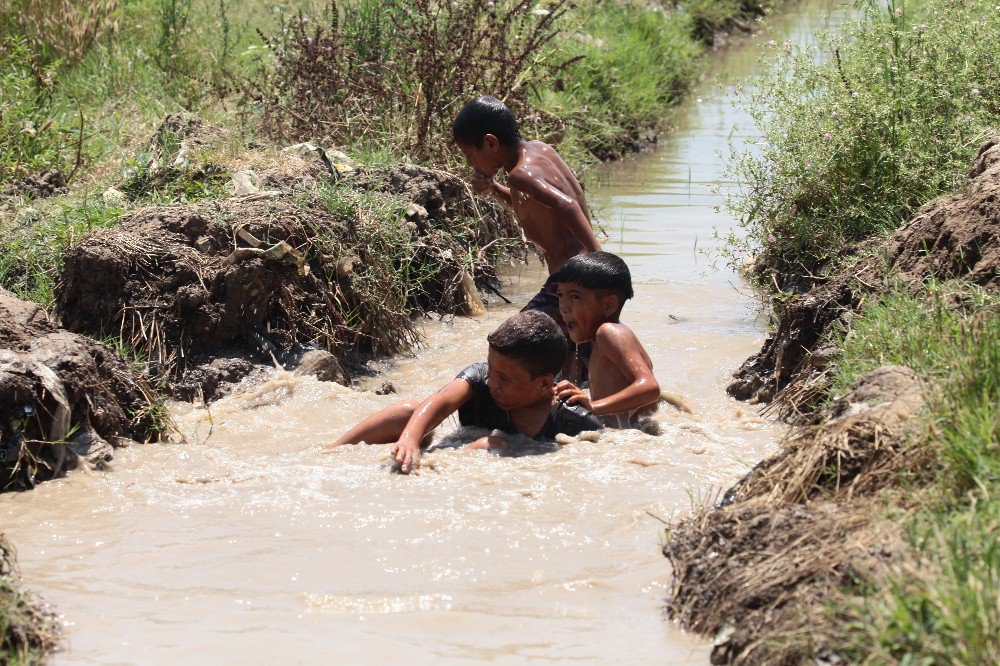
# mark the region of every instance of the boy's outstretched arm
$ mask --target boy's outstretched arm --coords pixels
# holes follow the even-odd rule
[[[614,364],[629,382],[622,390],[598,400],[591,401],[584,391],[567,381],[560,382],[556,387],[557,397],[565,400],[569,404],[581,404],[597,415],[625,413],[638,409],[656,401],[660,396],[660,387],[651,369],[642,352],[641,345],[633,332],[625,326],[618,324],[604,324],[598,329],[595,342],[600,345],[605,356]]]
[[[566,227],[580,242],[586,252],[595,252],[603,250],[593,230],[591,222],[578,201],[547,182],[543,175],[536,173],[535,169],[525,168],[511,173],[507,181],[516,189],[533,198],[547,207],[561,212],[561,218]]]
[[[472,397],[472,388],[467,381],[457,378],[421,403],[410,418],[398,440],[393,444],[390,450],[403,473],[407,473],[419,467],[420,453],[420,444],[426,434],[438,425],[448,416],[456,411]]]

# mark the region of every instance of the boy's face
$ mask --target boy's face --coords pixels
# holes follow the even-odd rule
[[[491,395],[498,406],[507,411],[530,405],[552,397],[553,393],[553,376],[546,374],[533,378],[521,363],[490,348],[488,355],[488,385]]]
[[[490,178],[494,177],[503,164],[500,154],[500,143],[496,136],[486,133],[481,147],[477,147],[472,144],[461,142],[455,142],[465,157],[467,164],[472,168],[483,175]]]
[[[573,283],[558,283],[557,288],[559,299],[559,312],[566,325],[566,329],[572,341],[578,344],[593,339],[600,325],[612,319],[619,307],[619,297],[613,293],[589,288]]]

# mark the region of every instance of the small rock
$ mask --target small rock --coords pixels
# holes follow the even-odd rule
[[[341,365],[335,356],[325,350],[312,350],[303,355],[295,371],[295,375],[314,375],[319,381],[330,381],[345,385],[349,381]]]
[[[102,193],[102,198],[106,206],[121,208],[125,206],[127,199],[125,194],[112,186]]]
[[[396,390],[392,382],[388,381],[383,381],[373,392],[378,395],[382,395],[395,394]]]

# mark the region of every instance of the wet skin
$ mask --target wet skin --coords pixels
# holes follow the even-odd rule
[[[343,435],[329,446],[336,446],[364,441],[370,444],[393,443],[390,451],[401,472],[408,473],[419,468],[422,445],[436,426],[472,398],[472,387],[464,379],[456,379],[418,405],[408,402],[397,403],[369,417]],[[491,395],[498,406],[505,410],[519,433],[533,438],[541,430],[548,418],[555,400],[553,376],[548,374],[534,377],[517,361],[490,349],[488,355],[488,384]],[[472,448],[500,449],[506,445],[501,437],[489,436],[476,441]]]
[[[459,142],[458,146],[475,173],[472,184],[477,193],[492,195],[513,209],[527,238],[537,246],[545,259],[550,274],[558,270],[569,258],[585,252],[600,251],[601,247],[594,233],[583,191],[574,174],[552,147],[542,142],[519,140],[516,146],[503,146],[492,134],[486,134],[481,148]],[[507,170],[507,188],[493,180],[501,168]]]
[[[557,396],[570,404],[580,404],[598,415],[628,413],[656,402],[660,395],[660,388],[654,376],[651,360],[634,333],[617,320],[621,306],[619,295],[611,292],[586,288],[572,283],[560,283],[557,288],[559,296],[559,309],[571,339],[577,344],[592,341],[593,345],[589,363],[590,395],[569,381],[561,381],[556,388]]]

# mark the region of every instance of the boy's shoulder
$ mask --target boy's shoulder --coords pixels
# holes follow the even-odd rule
[[[520,158],[517,164],[508,174],[508,179],[528,181],[539,176],[545,176],[551,174],[561,174],[563,167],[568,168],[563,160],[551,146],[540,141],[525,141]]]
[[[628,345],[636,345],[641,346],[635,333],[627,326],[619,322],[606,321],[599,326],[595,332],[594,341],[595,346],[602,346],[613,345],[617,346]]]

